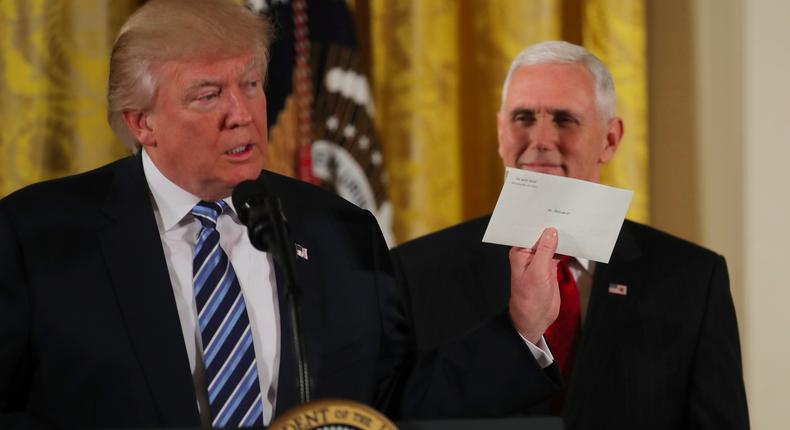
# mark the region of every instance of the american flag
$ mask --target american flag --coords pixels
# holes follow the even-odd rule
[[[296,255],[301,258],[305,260],[308,260],[308,249],[299,244],[295,244],[296,251]]]
[[[611,294],[621,295],[623,296],[627,295],[628,287],[627,285],[614,283],[610,283],[608,288],[608,292]]]
[[[270,17],[277,33],[272,47],[266,87],[268,120],[270,124],[267,169],[323,186],[374,215],[389,246],[394,246],[393,223],[393,206],[388,196],[387,181],[382,149],[374,123],[375,111],[364,61],[356,43],[355,24],[345,0],[245,0],[252,10]]]

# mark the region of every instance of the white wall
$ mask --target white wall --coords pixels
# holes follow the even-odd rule
[[[742,337],[746,348],[748,384],[753,428],[790,428],[790,278],[790,165],[790,33],[790,2],[783,0],[743,0],[743,36],[744,151],[743,168],[744,220],[745,330]]]

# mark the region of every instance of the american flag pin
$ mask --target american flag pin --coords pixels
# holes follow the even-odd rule
[[[299,257],[305,260],[309,260],[308,255],[308,249],[303,246],[299,244],[295,244],[296,252],[297,257]]]
[[[611,283],[610,283],[608,288],[608,292],[611,294],[626,296],[628,291],[628,286],[623,284]]]

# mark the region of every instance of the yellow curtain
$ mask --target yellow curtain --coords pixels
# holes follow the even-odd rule
[[[397,239],[401,242],[492,210],[501,185],[502,167],[498,157],[495,116],[499,106],[501,85],[511,59],[527,45],[543,40],[561,38],[561,0],[512,1],[508,0],[454,0],[432,1],[408,0],[370,0],[371,57],[377,122],[385,153],[385,163],[390,179],[390,193],[395,209],[394,229]]]
[[[602,182],[615,186],[634,190],[634,197],[627,217],[640,222],[649,222],[649,164],[647,118],[646,47],[645,9],[644,0],[586,0],[584,5],[583,22],[583,40],[586,47],[606,64],[612,73],[618,95],[617,112],[623,119],[625,124],[625,134],[620,147],[613,160],[604,168]]]
[[[137,4],[137,0],[0,0],[0,129],[0,196],[6,195],[22,186],[42,180],[91,169],[126,154],[124,147],[115,139],[106,120],[106,92],[109,52],[116,33],[123,21]]]

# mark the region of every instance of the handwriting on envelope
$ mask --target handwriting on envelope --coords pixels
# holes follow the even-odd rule
[[[506,168],[505,181],[482,242],[532,248],[545,228],[554,227],[558,230],[559,240],[557,253],[604,263],[608,262],[633,195],[631,191],[575,179],[510,168]]]

